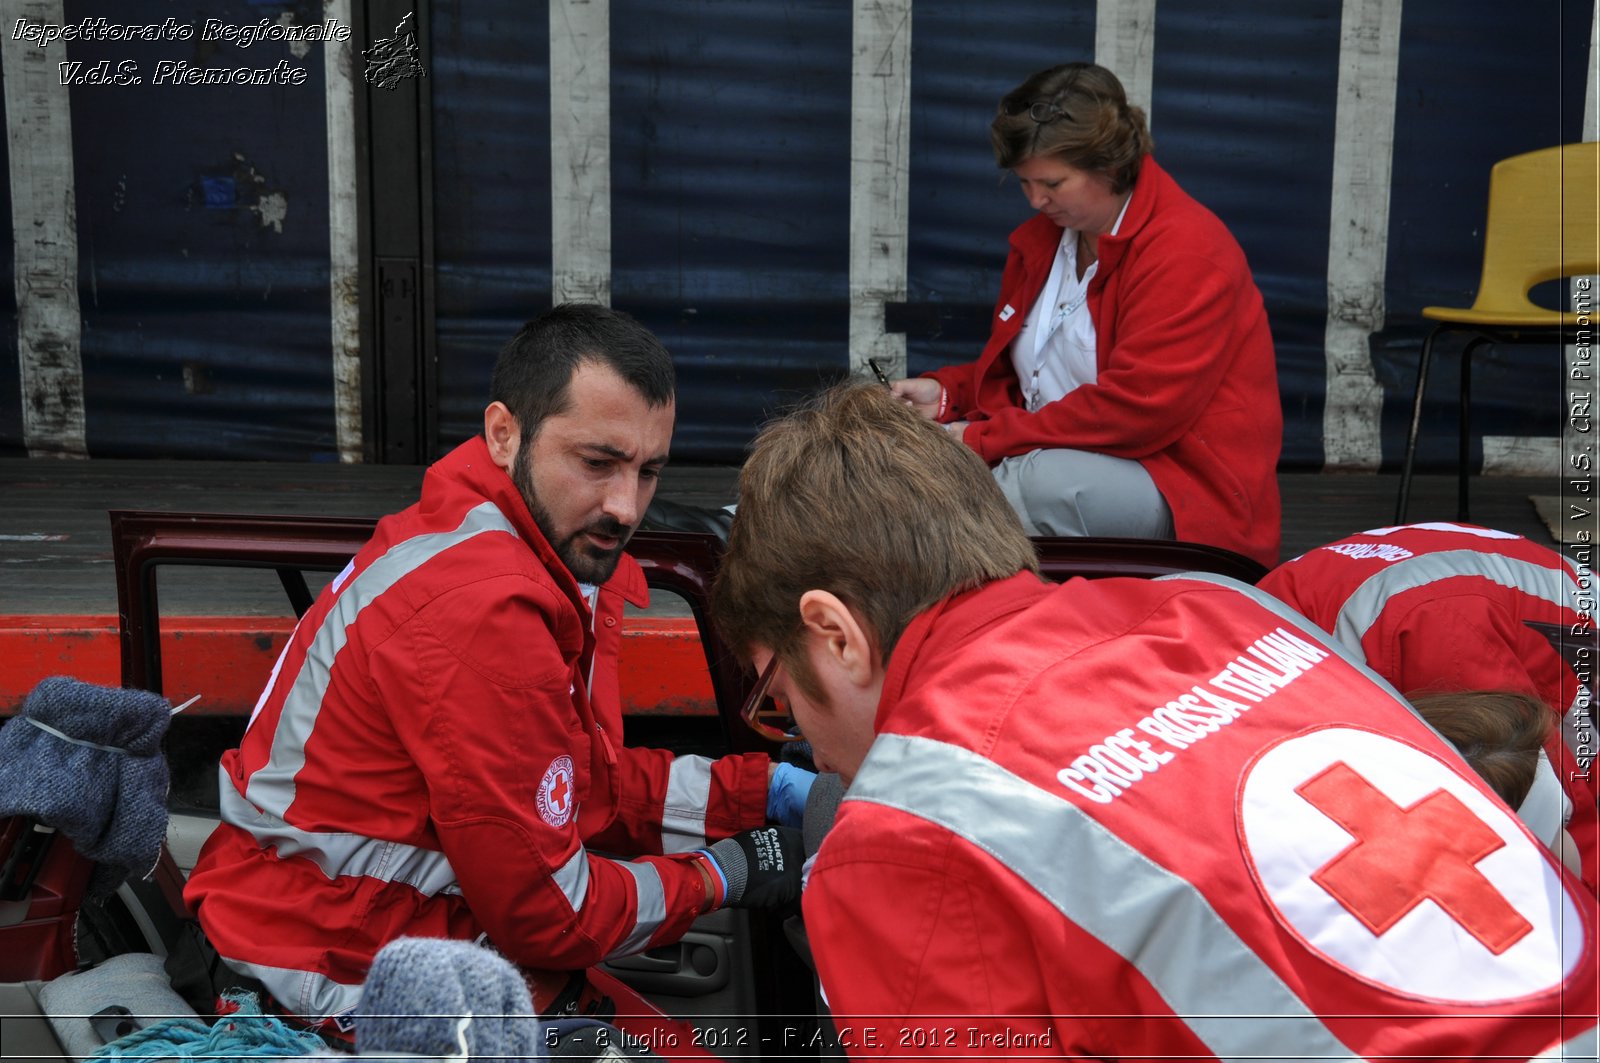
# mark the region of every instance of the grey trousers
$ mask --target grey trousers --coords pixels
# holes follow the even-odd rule
[[[1174,534],[1170,508],[1143,467],[1136,461],[1073,449],[1043,449],[1004,459],[991,471],[1028,535],[1071,536],[1107,536],[1170,539]]]

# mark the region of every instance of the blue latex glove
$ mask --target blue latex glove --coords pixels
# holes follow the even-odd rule
[[[815,773],[788,763],[779,763],[770,781],[766,812],[768,819],[785,826],[799,827],[802,821],[808,795],[816,777]]]

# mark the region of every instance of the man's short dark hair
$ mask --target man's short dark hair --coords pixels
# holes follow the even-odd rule
[[[564,303],[526,323],[499,354],[491,379],[490,400],[503,403],[518,421],[524,446],[533,439],[545,418],[562,413],[569,405],[571,377],[578,365],[588,361],[607,366],[629,383],[653,408],[668,404],[675,395],[675,375],[670,355],[655,335],[626,313],[596,304]]]

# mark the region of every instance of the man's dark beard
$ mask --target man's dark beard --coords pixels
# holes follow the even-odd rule
[[[630,528],[609,517],[603,517],[576,531],[563,541],[556,541],[552,517],[538,499],[532,480],[530,464],[519,455],[513,464],[512,479],[537,526],[572,575],[581,583],[602,584],[613,575],[631,532]],[[583,538],[589,532],[617,538],[618,544],[613,550],[601,551]]]

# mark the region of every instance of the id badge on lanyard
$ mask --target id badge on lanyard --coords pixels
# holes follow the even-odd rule
[[[1065,321],[1080,309],[1086,300],[1088,287],[1087,283],[1083,283],[1080,290],[1065,301],[1060,302],[1046,329],[1042,330],[1036,342],[1035,355],[1037,360],[1053,335],[1061,328]]]

